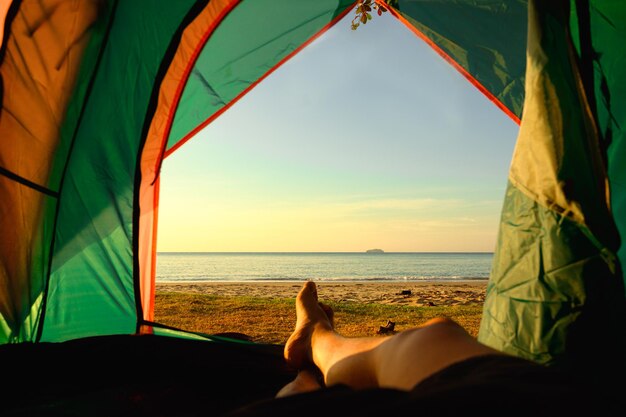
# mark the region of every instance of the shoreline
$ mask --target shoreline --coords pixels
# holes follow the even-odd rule
[[[314,280],[317,284],[320,301],[325,301],[377,304],[390,304],[414,306],[447,306],[477,304],[482,304],[484,301],[488,279],[460,279],[458,280],[409,281],[382,282],[378,281],[332,281]],[[294,299],[305,281],[291,281],[156,281],[156,291],[167,292],[199,293],[210,295],[231,297],[290,298]]]

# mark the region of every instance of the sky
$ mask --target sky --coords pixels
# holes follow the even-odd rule
[[[263,81],[236,104],[166,159],[162,167],[157,251],[230,252],[360,252],[377,247],[387,252],[490,252],[494,250],[507,177],[518,126],[428,46],[386,12],[354,31],[350,30],[351,13]]]

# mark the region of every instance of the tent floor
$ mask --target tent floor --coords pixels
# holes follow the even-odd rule
[[[586,392],[573,398],[557,390],[544,402],[530,395],[510,392],[510,386],[493,384],[471,386],[460,384],[464,388],[450,391],[438,389],[411,393],[385,389],[353,391],[341,386],[277,400],[272,399],[277,391],[295,377],[295,372],[287,367],[282,356],[283,346],[240,343],[236,341],[203,341],[151,335],[138,336],[118,335],[86,338],[59,343],[28,343],[0,346],[0,359],[3,369],[3,387],[0,391],[0,415],[10,417],[46,417],[55,416],[88,417],[153,416],[166,417],[221,416],[232,413],[230,417],[259,416],[286,417],[309,415],[356,417],[389,415],[456,416],[465,412],[476,412],[483,417],[498,416],[610,415],[620,415],[626,404],[610,404],[605,401],[592,401],[594,412],[581,405],[581,399],[592,393]],[[535,389],[533,384],[519,385],[531,392],[546,393],[541,384]],[[511,401],[512,394],[514,399],[522,395],[524,402]],[[619,413],[601,411],[619,409]]]
[[[245,404],[273,397],[277,391],[294,377],[295,373],[287,368],[282,357],[282,345],[251,345],[234,342],[206,342],[163,336],[141,336],[117,335],[86,338],[59,343],[31,343],[0,346],[0,359],[3,365],[3,383],[0,415],[32,417],[43,416],[174,416],[219,415]]]

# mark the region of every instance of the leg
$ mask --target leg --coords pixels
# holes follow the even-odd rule
[[[313,391],[318,390],[322,388],[314,372],[310,370],[305,369],[298,372],[296,378],[291,382],[282,388],[276,395],[277,398],[291,395],[301,393]]]
[[[330,310],[318,304],[316,285],[307,281],[298,295],[296,302],[297,321],[295,330],[285,346],[285,357],[288,363],[297,368],[313,363],[320,369],[327,385],[345,384],[355,388],[384,387],[408,390],[428,376],[456,362],[476,356],[488,354],[500,353],[478,342],[456,323],[447,319],[435,319],[418,328],[399,333],[390,337],[345,338],[334,331],[329,315]]]

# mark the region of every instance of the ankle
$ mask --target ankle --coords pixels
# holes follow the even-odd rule
[[[316,366],[324,373],[328,361],[333,352],[331,347],[338,335],[329,325],[321,323],[317,323],[311,335],[311,359]]]

